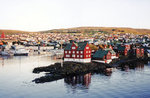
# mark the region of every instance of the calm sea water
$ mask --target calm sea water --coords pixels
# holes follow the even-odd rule
[[[117,69],[114,69],[112,74],[108,76],[101,74],[97,74],[91,75],[90,73],[88,74],[77,76],[72,77],[68,77],[64,79],[56,80],[58,81],[49,82],[41,84],[35,84],[35,83],[31,81],[46,74],[43,73],[39,74],[33,74],[32,71],[35,67],[42,66],[46,66],[56,62],[60,62],[60,60],[55,60],[45,55],[34,55],[36,56],[18,57],[13,57],[9,58],[5,57],[0,57],[0,98],[71,98],[123,98],[150,98],[150,65],[143,65],[139,66],[133,70],[134,69],[131,70],[127,69],[126,71],[122,71]]]

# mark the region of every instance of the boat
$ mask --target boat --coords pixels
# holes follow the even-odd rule
[[[24,48],[26,47],[20,46],[12,46],[12,50],[11,51],[13,52],[14,56],[28,56],[29,52],[30,51]]]
[[[14,52],[14,56],[28,56],[29,52],[29,51],[23,48],[18,48],[20,49],[16,49]]]
[[[0,54],[3,56],[10,56],[10,54],[6,51],[1,51]]]

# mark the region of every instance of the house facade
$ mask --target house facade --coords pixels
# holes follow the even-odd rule
[[[87,63],[91,62],[91,50],[88,43],[86,42],[81,42],[77,43],[73,42],[71,43],[69,43],[64,50],[64,61],[69,61],[80,62]]]
[[[118,46],[118,50],[117,48],[119,54],[122,55],[127,56],[128,55],[128,51],[130,51],[124,46]]]
[[[110,51],[106,50],[100,50],[96,51],[96,52],[93,56],[94,61],[100,62],[103,63],[110,63],[112,60],[112,55]]]
[[[136,56],[137,58],[142,57],[144,57],[144,48],[136,48]]]

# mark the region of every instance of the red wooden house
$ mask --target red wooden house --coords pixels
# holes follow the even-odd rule
[[[128,54],[128,49],[124,46],[118,46],[118,53],[121,55],[127,56]]]
[[[112,57],[111,59],[112,55],[111,52],[107,50],[100,50],[96,51],[97,52],[93,55],[93,59],[99,62],[106,63],[110,63],[112,61]]]
[[[86,42],[81,42],[77,43],[73,42],[71,43],[69,43],[64,50],[64,61],[68,61],[81,62],[86,63],[91,62],[91,50],[88,43]]]
[[[131,48],[130,44],[126,44],[124,45],[127,50],[130,50]]]
[[[144,57],[144,48],[136,48],[136,56],[137,58],[142,57]]]

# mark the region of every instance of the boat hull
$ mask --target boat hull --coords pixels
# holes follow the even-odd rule
[[[21,54],[14,54],[14,56],[28,56],[28,53],[23,53]]]

